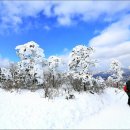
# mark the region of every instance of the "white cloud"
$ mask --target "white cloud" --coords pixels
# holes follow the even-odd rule
[[[130,18],[129,20],[130,15],[126,15],[124,18],[119,21],[110,25],[110,26],[103,30],[99,35],[95,37],[90,40],[89,45],[95,47],[96,49],[95,57],[99,59],[100,59],[101,63],[102,64],[106,66],[107,69],[109,66],[109,64],[112,58],[118,59],[119,60],[123,63],[124,67],[128,67],[130,64],[129,60],[127,59],[130,59],[130,28],[129,30],[130,24]]]
[[[51,28],[47,25],[45,25],[44,28],[45,30],[49,31]]]
[[[62,25],[67,25],[74,21],[74,18],[78,17],[80,19],[78,20],[87,21],[94,20],[98,18],[102,15],[106,16],[105,17],[104,20],[113,20],[117,19],[122,15],[123,15],[128,11],[130,7],[130,3],[129,1],[127,2],[117,1],[119,2],[115,1],[74,1],[76,2],[72,1],[66,2],[68,1],[63,1],[61,2],[57,2],[57,6],[55,6],[54,11],[54,15],[57,16],[58,20],[58,22]],[[118,14],[119,12],[120,14],[120,15]],[[118,6],[116,5],[118,4]]]
[[[68,53],[70,50],[68,48],[64,48],[63,51],[64,53]]]
[[[90,40],[89,44],[91,44],[91,46],[107,46],[107,45],[111,46],[116,45],[125,41],[130,40],[130,32],[129,28],[130,24],[130,15],[126,15],[126,16],[122,18],[122,19],[117,22],[112,24],[100,33],[101,34],[97,36]]]
[[[0,58],[0,67],[8,67],[10,64],[10,60],[5,58]]]
[[[3,29],[7,29],[9,28],[14,29],[18,28],[22,23],[23,25],[24,19],[31,17],[35,19],[34,20],[38,18],[40,13],[41,13],[47,16],[47,18],[50,14],[51,5],[49,5],[49,2],[35,1],[1,1],[0,4],[0,18],[1,24],[0,28]]]
[[[107,20],[112,21],[121,17],[128,12],[129,9],[130,11],[130,2],[128,1],[123,2],[123,1],[76,1],[22,1],[18,0],[20,1],[1,1],[0,4],[0,21],[2,21],[1,24],[5,28],[12,27],[14,28],[15,26],[18,27],[21,25],[26,18],[31,17],[35,20],[39,17],[39,14],[43,14],[45,16],[49,18],[53,18],[55,17],[57,21],[60,25],[68,26],[69,25],[73,25],[73,23],[75,23],[79,21],[87,21],[94,20],[98,18],[103,15],[105,16],[104,19],[102,17],[102,20],[106,21]],[[78,20],[76,19],[78,16]]]

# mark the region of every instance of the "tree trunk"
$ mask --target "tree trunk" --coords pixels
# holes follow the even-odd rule
[[[85,83],[84,84],[84,91],[87,91]]]
[[[53,74],[53,88],[55,88],[55,84],[54,81],[55,79]]]
[[[119,86],[118,81],[117,83],[117,89]]]

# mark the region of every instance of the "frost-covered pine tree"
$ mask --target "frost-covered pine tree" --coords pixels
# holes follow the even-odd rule
[[[111,76],[114,82],[115,84],[116,82],[116,87],[119,87],[119,83],[123,78],[122,73],[123,75],[123,71],[121,67],[122,67],[120,62],[118,60],[114,59],[113,59],[110,65],[110,69],[113,73],[112,76]]]
[[[38,44],[32,41],[27,43],[26,44],[17,46],[16,48],[17,54],[21,61],[19,62],[18,63],[19,68],[20,72],[24,72],[25,76],[25,80],[26,86],[30,87],[32,89],[36,87],[36,85],[38,85],[43,84],[44,80],[43,73],[43,67],[45,66],[46,62],[45,56],[44,54],[44,50],[40,48]]]
[[[69,74],[73,76],[72,77],[75,79],[77,79],[80,81],[77,81],[82,83],[85,85],[83,85],[84,87],[84,91],[86,91],[86,84],[90,85],[88,86],[93,86],[92,81],[92,74],[90,72],[90,67],[95,66],[96,62],[97,61],[91,58],[91,54],[93,54],[94,50],[92,47],[88,47],[84,45],[79,45],[75,47],[74,47],[71,53],[70,54],[70,59],[71,57],[69,64]],[[79,85],[77,87],[81,86],[81,85],[79,82]],[[73,83],[76,84],[78,83]]]

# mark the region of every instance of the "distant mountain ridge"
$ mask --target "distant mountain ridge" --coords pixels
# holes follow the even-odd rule
[[[99,76],[103,77],[102,78],[106,80],[107,78],[113,74],[111,71],[103,71],[99,72],[95,74],[94,75],[95,78]],[[129,79],[130,79],[130,69],[124,68],[122,69],[124,73],[123,74],[123,80],[125,81]]]

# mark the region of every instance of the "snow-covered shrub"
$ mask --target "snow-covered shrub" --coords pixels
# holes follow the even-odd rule
[[[25,84],[25,75],[22,70],[21,72],[17,64],[18,63],[11,63],[9,67],[10,68],[1,68],[0,71],[0,82],[2,82],[3,87],[7,89],[15,88],[15,89],[23,87]]]
[[[110,76],[109,76],[106,81],[106,85],[109,86],[113,86],[114,82],[112,77]]]
[[[1,87],[5,88],[6,89],[11,89],[13,86],[12,82],[12,78],[11,73],[9,68],[0,68],[0,79]]]
[[[45,94],[45,99],[46,97],[50,98],[54,98],[52,97],[58,95],[57,92],[58,94],[59,86],[61,86],[61,82],[62,82],[60,75],[58,80],[56,76],[54,80],[53,78],[54,78],[51,72],[49,70],[48,72],[48,68],[45,73],[45,70],[43,74],[44,74],[44,81],[43,86]]]
[[[17,67],[17,63],[12,63],[14,64],[11,64],[9,69],[10,69],[11,78],[12,84],[11,83],[12,88],[22,88],[20,87],[24,85],[24,79],[23,78],[24,74],[20,72],[20,70],[18,66]]]
[[[93,80],[93,91],[97,93],[99,93],[103,92],[103,91],[106,86],[105,80],[101,77],[100,76],[98,77],[95,78],[97,79],[93,78],[92,82]]]
[[[67,78],[68,82],[69,80],[69,85],[73,87],[74,90],[79,92],[83,90],[84,89],[82,84],[82,80],[78,78],[74,78],[73,75],[69,74]],[[68,87],[68,89],[69,89],[69,88]]]
[[[59,89],[51,88],[48,89],[48,94],[47,95],[48,99],[54,99],[55,97],[59,96]]]

